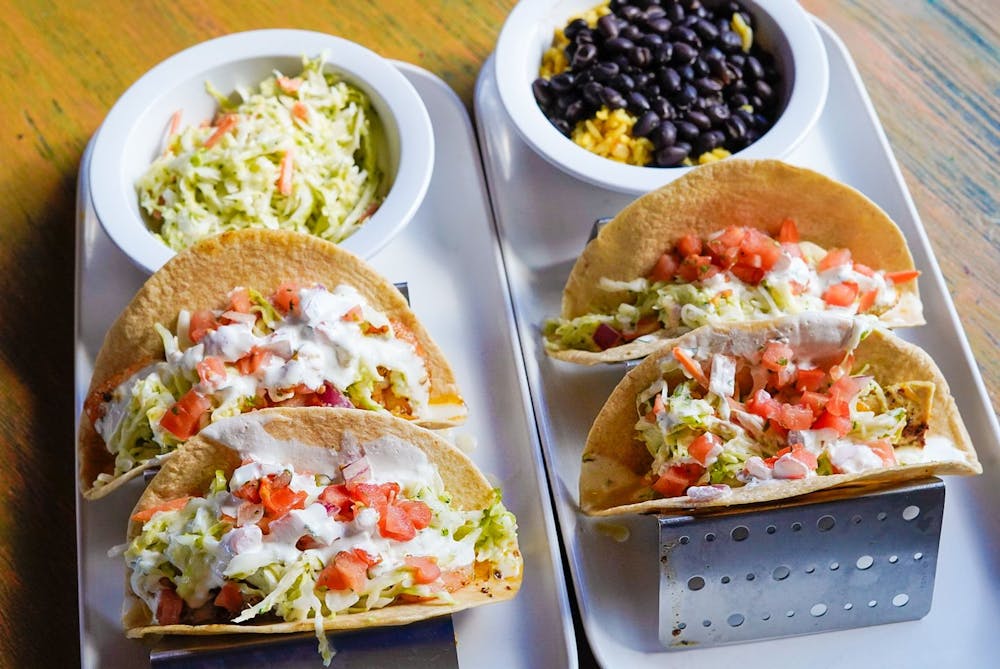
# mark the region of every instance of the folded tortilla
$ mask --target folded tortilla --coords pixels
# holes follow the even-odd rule
[[[154,477],[135,506],[132,515],[185,496],[204,496],[220,469],[228,479],[244,458],[281,451],[278,461],[294,466],[298,472],[308,471],[342,480],[341,471],[326,471],[331,455],[322,451],[369,445],[373,442],[392,440],[403,441],[401,467],[413,459],[404,452],[409,444],[425,454],[451,497],[451,508],[461,511],[486,510],[496,500],[492,486],[466,455],[434,433],[397,418],[382,414],[335,408],[270,408],[220,421],[185,443]],[[394,602],[381,608],[330,615],[321,622],[324,630],[343,630],[404,624],[514,597],[521,586],[523,562],[515,540],[503,572],[492,562],[475,562],[471,581],[452,593],[453,602]],[[123,623],[129,638],[155,634],[211,635],[237,633],[283,633],[316,630],[314,618],[289,622],[272,617],[265,622],[185,624],[157,625],[147,604],[133,592],[127,577]],[[128,527],[128,543],[140,535],[143,523],[131,520]],[[400,449],[391,442],[389,449]]]
[[[726,327],[703,327],[670,341],[631,370],[613,391],[592,425],[583,454],[579,488],[581,509],[591,515],[661,512],[672,513],[736,505],[771,502],[830,488],[840,489],[916,479],[937,474],[979,474],[982,470],[949,388],[937,366],[925,351],[880,328],[868,333],[854,349],[854,370],[874,378],[888,394],[906,395],[897,401],[908,409],[912,425],[920,432],[925,443],[919,461],[851,473],[816,475],[805,478],[757,481],[711,499],[695,499],[688,495],[664,498],[651,489],[653,458],[635,428],[639,419],[636,398],[662,377],[670,390],[688,378],[680,369],[663,374],[660,362],[673,357],[673,347],[680,347],[708,372],[715,354],[759,360],[767,341],[785,341],[798,357],[825,365],[843,359],[866,327],[861,320],[815,313],[771,321],[750,323]]]
[[[402,323],[413,335],[417,351],[422,355],[429,379],[429,402],[435,416],[415,421],[426,428],[444,428],[463,423],[467,412],[452,370],[446,358],[394,285],[357,257],[333,244],[308,235],[279,231],[249,229],[229,232],[203,241],[176,255],[149,278],[109,329],[96,360],[87,398],[99,398],[144,366],[164,358],[164,343],[153,325],[159,323],[174,332],[180,310],[214,309],[226,303],[228,293],[237,287],[248,287],[268,294],[284,283],[293,282],[304,286],[321,285],[331,290],[342,284],[353,287],[370,305],[392,320]],[[98,475],[115,476],[115,459],[85,411],[81,415],[78,442],[81,490],[88,500],[102,497],[170,454],[151,459],[95,487]]]
[[[570,272],[562,297],[561,318],[570,319],[592,313],[609,313],[628,299],[628,292],[603,290],[599,280],[629,281],[647,276],[661,255],[688,233],[704,238],[731,225],[757,228],[774,235],[786,217],[795,220],[801,240],[809,241],[825,249],[844,248],[851,250],[853,260],[880,271],[895,272],[915,269],[913,260],[901,231],[880,207],[856,190],[816,172],[772,160],[727,159],[701,167],[657,190],[637,199],[615,216],[586,247]],[[629,342],[598,352],[569,349],[547,351],[552,357],[586,365],[642,358],[670,338],[683,333],[660,330]],[[916,280],[895,286],[900,298],[894,307],[880,315],[880,323],[889,327],[922,325],[924,319]]]

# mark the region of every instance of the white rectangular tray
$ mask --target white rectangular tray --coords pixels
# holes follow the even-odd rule
[[[486,62],[476,86],[475,107],[478,129],[537,422],[586,637],[598,662],[607,667],[718,667],[731,666],[804,667],[977,666],[1000,653],[995,621],[1000,619],[1000,591],[995,587],[1000,571],[1000,478],[997,422],[938,267],[882,129],[849,54],[834,33],[817,21],[831,65],[830,95],[818,125],[787,161],[812,168],[855,187],[880,204],[902,228],[918,268],[928,326],[900,333],[930,352],[948,379],[985,469],[984,476],[949,480],[934,603],[928,616],[918,621],[733,646],[666,652],[657,639],[658,548],[655,517],[637,516],[598,522],[579,512],[577,485],[583,444],[593,419],[622,374],[621,366],[584,368],[554,361],[544,354],[538,329],[545,318],[559,314],[562,287],[597,218],[616,214],[631,198],[578,182],[541,159],[517,134],[498,97],[492,61]]]
[[[449,358],[470,410],[469,423],[453,432],[470,436],[479,445],[469,454],[493,482],[502,488],[506,505],[516,514],[525,567],[522,589],[514,600],[461,612],[454,615],[459,661],[465,667],[576,666],[577,658],[566,588],[539,446],[524,383],[523,364],[516,346],[510,298],[504,278],[476,141],[467,112],[458,97],[438,77],[411,65],[397,64],[423,98],[433,122],[436,148],[435,168],[427,195],[411,224],[370,262],[392,282],[408,282],[411,307]],[[141,490],[141,478],[106,498],[88,503],[78,496],[77,511],[81,652],[84,667],[130,667],[148,664],[148,648],[138,641],[125,639],[120,620],[125,568],[121,557],[109,558],[106,551],[124,540],[127,517]],[[109,325],[146,278],[106,236],[90,205],[87,178],[87,150],[80,173],[77,222],[76,404],[78,413],[92,373],[92,363]]]

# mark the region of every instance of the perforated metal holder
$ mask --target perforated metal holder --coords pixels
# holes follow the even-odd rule
[[[702,516],[659,516],[660,555],[659,640],[670,651],[861,627],[923,618],[931,606],[945,494],[943,481],[932,478],[846,499],[800,502],[749,511],[733,511]]]

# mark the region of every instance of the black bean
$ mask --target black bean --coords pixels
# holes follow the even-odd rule
[[[730,106],[734,109],[739,109],[739,108],[749,104],[749,101],[746,95],[739,93],[731,96],[729,102]]]
[[[572,90],[575,82],[575,78],[573,74],[569,72],[563,72],[553,76],[549,81],[551,87],[556,93],[561,94],[566,93]]]
[[[635,87],[635,82],[631,76],[623,72],[620,73],[609,82],[610,86],[624,93],[625,92],[633,90]]]
[[[649,65],[652,60],[652,54],[649,48],[644,46],[637,46],[628,53],[629,58],[633,65],[638,68],[643,68]]]
[[[692,28],[697,22],[700,17],[696,14],[690,12],[683,20],[681,23],[684,27]]]
[[[664,43],[662,38],[659,34],[651,33],[643,36],[640,42],[641,45],[649,48],[652,50]]]
[[[713,76],[722,81],[728,82],[731,77],[728,67],[723,58],[710,60],[706,58],[705,61],[708,66],[709,73]]]
[[[656,152],[655,157],[657,165],[664,167],[672,167],[678,165],[688,156],[689,149],[685,149],[685,145],[674,145],[663,148]]]
[[[747,126],[742,116],[734,115],[724,122],[724,127],[725,133],[732,139],[737,140],[743,138],[747,132]]]
[[[667,17],[658,17],[647,22],[647,26],[650,31],[659,35],[667,35],[674,24]]]
[[[738,68],[742,69],[745,64],[746,56],[742,52],[738,53],[732,54],[728,57],[728,62]]]
[[[698,128],[694,124],[687,121],[675,121],[677,136],[680,140],[689,142],[695,139],[700,133]]]
[[[712,124],[710,118],[704,112],[696,111],[689,111],[686,115],[686,120],[696,126],[701,130],[709,130]]]
[[[631,40],[621,36],[609,39],[605,42],[605,46],[610,52],[618,54],[625,53],[634,47],[634,44]]]
[[[701,138],[702,143],[706,150],[712,150],[722,145],[726,138],[724,133],[720,130],[712,130],[703,134]]]
[[[592,105],[599,106],[602,102],[602,93],[604,88],[602,84],[595,81],[587,84],[583,87],[582,92],[583,99]]]
[[[763,79],[765,74],[764,69],[759,60],[753,56],[746,57],[746,60],[743,69],[745,76],[751,79]]]
[[[655,148],[660,149],[674,144],[677,138],[677,129],[674,123],[668,120],[664,120],[651,134],[649,137]]]
[[[640,93],[635,91],[632,91],[627,94],[626,98],[629,110],[637,114],[650,109],[650,105],[646,97]]]
[[[654,20],[658,18],[664,17],[666,13],[662,7],[655,4],[651,4],[644,12],[644,20],[647,21]]]
[[[704,41],[713,42],[718,39],[720,33],[716,26],[706,19],[699,19],[694,26],[695,30]]]
[[[677,106],[682,107],[689,107],[698,98],[697,91],[692,84],[686,83],[681,88],[670,100]]]
[[[654,61],[659,64],[665,65],[671,61],[673,52],[673,46],[670,42],[665,42],[655,48],[654,53]]]
[[[652,111],[647,111],[642,115],[634,125],[632,129],[632,135],[640,137],[647,137],[651,132],[657,128],[660,123],[660,118]]]
[[[673,107],[664,97],[656,97],[651,102],[652,111],[657,114],[658,117],[664,120],[673,119],[676,115]]]
[[[668,31],[668,36],[676,42],[681,42],[697,47],[701,46],[701,41],[697,34],[694,30],[685,26],[679,26],[675,25]]]
[[[562,118],[556,118],[554,119],[550,119],[552,123],[560,132],[568,137],[571,133],[572,127],[569,122]]]
[[[641,39],[644,33],[635,25],[629,24],[621,29],[619,35],[633,42]]]
[[[677,70],[680,75],[682,80],[692,82],[696,79],[695,71],[692,65],[683,65],[685,66],[678,67]]]
[[[597,22],[597,28],[605,38],[610,39],[618,36],[619,30],[617,19],[612,15],[606,15],[599,18]]]
[[[620,16],[628,21],[632,21],[639,17],[643,12],[637,7],[633,5],[624,5],[618,13]]]
[[[684,65],[692,63],[697,57],[698,53],[696,48],[684,42],[674,42],[673,45],[672,63],[679,65]]]
[[[685,17],[685,9],[680,5],[675,3],[673,4],[669,4],[664,7],[667,18],[676,23],[682,21]]]
[[[574,37],[573,42],[577,44],[586,43],[594,44],[594,34],[592,30],[588,28],[589,29],[582,30]]]
[[[702,77],[694,82],[698,92],[705,96],[712,95],[721,91],[723,87],[721,83],[717,80],[709,77]]]
[[[762,134],[760,130],[755,128],[751,129],[748,129],[744,138],[747,144],[751,143],[759,139]]]
[[[610,61],[615,63],[622,71],[630,67],[630,64],[627,57],[626,53],[619,53],[611,57]]]
[[[610,87],[605,87],[602,93],[602,100],[609,109],[617,109],[626,107],[626,101],[622,95],[616,90]]]
[[[745,127],[748,128],[752,127],[755,123],[753,113],[744,109],[739,109],[732,113],[732,116],[740,118],[743,122]]]
[[[756,95],[751,95],[749,99],[749,104],[754,108],[755,112],[759,111],[764,107],[764,103],[760,97]]]
[[[571,63],[571,67],[576,70],[589,66],[597,55],[597,47],[592,44],[585,44],[579,46],[574,53]]]
[[[586,115],[588,110],[585,104],[582,100],[576,100],[567,107],[565,114],[567,120],[574,123],[582,119]]]
[[[577,33],[584,29],[588,28],[587,22],[581,17],[570,22],[563,30],[563,32],[567,39],[572,40]]]
[[[537,102],[543,107],[548,106],[551,102],[553,94],[549,83],[546,79],[539,77],[534,80],[532,84],[532,91]]]
[[[758,79],[754,85],[754,89],[757,95],[766,103],[770,102],[774,96],[773,88],[763,79]]]
[[[664,68],[657,73],[657,80],[660,85],[663,92],[669,95],[675,93],[680,90],[682,83],[682,79],[680,75],[675,69],[669,68]]]
[[[742,39],[735,31],[723,31],[720,35],[719,41],[720,47],[724,52],[732,53],[742,49]]]
[[[731,117],[730,109],[723,104],[716,104],[707,108],[705,112],[713,126],[718,126]]]
[[[606,82],[610,80],[619,73],[620,69],[616,63],[607,61],[603,61],[594,65],[592,71],[594,74],[595,80]]]

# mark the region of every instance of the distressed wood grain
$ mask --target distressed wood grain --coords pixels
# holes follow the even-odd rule
[[[85,145],[119,95],[148,68],[183,48],[225,33],[268,27],[293,27],[333,33],[366,45],[385,56],[411,62],[440,75],[469,106],[476,77],[514,0],[369,0],[256,2],[66,0],[58,3],[8,0],[0,22],[0,214],[0,502],[0,666],[70,666],[79,663],[76,587],[73,440],[73,283],[76,170]],[[997,203],[1000,121],[997,114],[1000,7],[992,0],[951,1],[933,0],[803,0],[803,4],[837,31],[853,53],[895,151],[949,285],[995,406],[1000,408],[1000,238]]]

